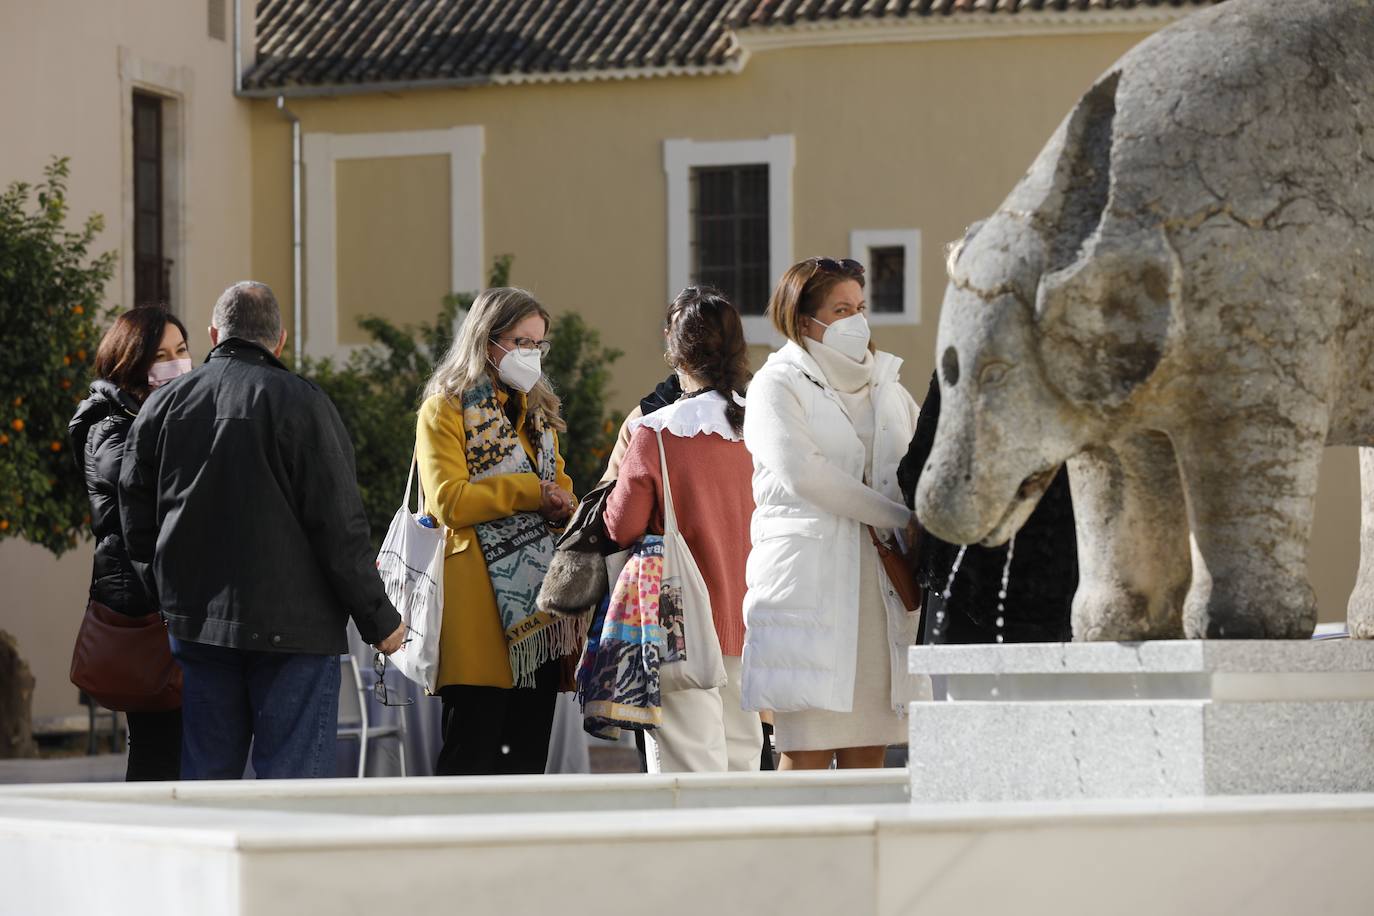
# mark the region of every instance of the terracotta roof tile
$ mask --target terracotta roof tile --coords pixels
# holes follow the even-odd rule
[[[560,78],[623,75],[624,71],[673,72],[727,69],[739,63],[738,31],[798,28],[909,18],[1093,12],[1147,8],[1188,8],[1212,5],[1223,0],[257,0],[257,60],[243,81],[251,92],[407,83],[483,83],[516,76]]]

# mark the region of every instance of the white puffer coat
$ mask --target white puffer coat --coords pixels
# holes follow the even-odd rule
[[[861,541],[870,538],[864,526],[871,524],[884,536],[906,524],[911,514],[902,502],[896,471],[914,433],[918,407],[899,381],[900,358],[877,352],[871,392],[875,412],[872,487],[864,484],[866,448],[817,362],[798,344],[790,342],[771,356],[749,387],[743,438],[754,459],[753,489],[756,506],[751,525],[752,551],[747,562],[742,690],[745,709],[848,711],[852,710],[857,649]],[[894,708],[901,710],[919,687],[906,675],[905,648],[915,642],[916,615],[906,613],[881,568],[880,575],[887,606]]]

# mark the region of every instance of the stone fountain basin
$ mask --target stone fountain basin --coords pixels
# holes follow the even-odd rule
[[[1217,912],[1241,907],[1248,916],[1299,912],[1368,913],[1368,894],[1361,877],[1374,835],[1374,795],[1112,800],[920,805],[906,802],[906,770],[868,772],[673,776],[585,776],[21,787],[0,790],[0,913],[287,914],[408,912],[610,914],[974,914],[1013,911],[1022,914]]]

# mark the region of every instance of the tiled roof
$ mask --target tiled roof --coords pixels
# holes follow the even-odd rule
[[[1212,5],[1223,0],[748,0],[735,21],[742,27],[779,26],[842,20],[857,20],[920,16],[945,16],[963,14],[1038,12],[1062,12],[1066,13],[1149,8],[1188,8]]]
[[[1019,13],[1072,15],[1113,10],[1187,8],[1211,5],[1222,0],[257,0],[257,61],[244,77],[244,89],[257,95],[279,90],[342,90],[401,84],[463,85],[533,80],[579,79],[723,71],[737,68],[740,58],[739,33],[756,29],[901,19]]]

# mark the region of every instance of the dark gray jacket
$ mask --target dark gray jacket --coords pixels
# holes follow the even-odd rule
[[[366,643],[379,643],[400,625],[376,571],[366,518],[357,487],[352,446],[335,407],[319,388],[288,371],[271,353],[256,345],[232,338],[214,349],[203,366],[151,394],[129,432],[120,482],[120,508],[128,554],[165,615],[172,635],[190,641],[241,649],[327,654],[346,651],[346,623],[351,616]]]

